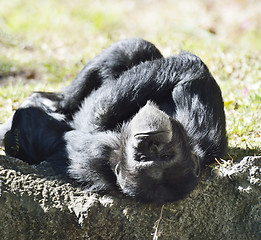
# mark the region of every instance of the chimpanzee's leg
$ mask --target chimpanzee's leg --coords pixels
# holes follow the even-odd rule
[[[43,161],[50,161],[54,168],[58,172],[66,172],[67,160],[66,144],[63,138],[64,134],[71,129],[65,122],[59,121],[46,113],[41,109],[34,107],[30,107],[28,108],[22,108],[17,110],[14,115],[11,130],[8,131],[5,136],[4,143],[6,154],[23,160],[30,164],[37,164]]]

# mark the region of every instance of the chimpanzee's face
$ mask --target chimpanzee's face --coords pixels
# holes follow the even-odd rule
[[[162,202],[176,200],[183,197],[196,186],[199,170],[199,165],[197,159],[192,153],[186,139],[185,133],[183,128],[179,123],[172,119],[166,114],[158,109],[159,108],[149,101],[134,117],[125,128],[122,134],[122,142],[121,161],[117,164],[115,172],[118,184],[124,193],[140,200],[149,202],[151,201]]]

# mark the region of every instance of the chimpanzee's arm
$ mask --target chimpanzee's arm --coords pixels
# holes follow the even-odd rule
[[[62,93],[63,99],[60,103],[59,107],[62,112],[68,115],[72,115],[79,107],[84,98],[88,96],[94,89],[97,89],[105,82],[117,79],[123,72],[142,62],[148,61],[160,58],[162,58],[162,56],[158,49],[151,43],[142,39],[138,38],[132,38],[117,42],[113,44],[108,48],[87,63],[87,64],[76,77],[72,84],[67,87]]]
[[[175,86],[189,82],[199,81],[200,79],[204,79],[204,81],[211,81],[215,82],[204,63],[196,56],[189,53],[183,52],[179,55],[165,59],[160,59],[143,63],[130,69],[122,74],[114,84],[104,84],[96,91],[86,98],[80,110],[75,115],[73,118],[73,127],[77,129],[85,129],[90,132],[96,130],[101,131],[108,130],[112,130],[119,124],[126,121],[138,111],[141,107],[145,105],[148,100],[152,100],[158,104],[170,98],[173,90]]]
[[[197,155],[202,166],[209,164],[214,162],[215,158],[219,158],[223,156],[226,150],[227,146],[226,126],[223,100],[220,89],[213,77],[205,76],[204,78],[178,85],[174,89],[172,93],[173,105],[175,110],[172,116],[181,123],[186,131],[192,151]]]

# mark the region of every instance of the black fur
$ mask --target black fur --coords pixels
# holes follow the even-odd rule
[[[113,45],[89,62],[77,76],[72,84],[59,93],[35,93],[24,102],[14,115],[11,128],[6,134],[4,141],[6,153],[22,159],[31,164],[36,164],[42,161],[49,161],[57,172],[66,174],[84,184],[89,191],[102,191],[111,189],[117,186],[122,192],[139,200],[150,202],[162,202],[180,199],[193,190],[198,181],[200,169],[206,165],[221,157],[227,147],[227,143],[224,108],[220,89],[204,63],[196,55],[186,52],[165,59],[153,44],[137,38],[121,41]]]

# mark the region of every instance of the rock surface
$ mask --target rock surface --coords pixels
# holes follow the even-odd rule
[[[203,172],[201,182],[194,191],[183,200],[162,205],[148,204],[141,204],[118,193],[105,196],[101,196],[84,192],[72,183],[53,175],[52,170],[43,164],[38,167],[30,166],[16,159],[0,155],[0,235],[2,240],[17,239],[65,240],[98,239],[147,239],[169,239],[173,240],[200,239],[261,240],[261,157],[246,157],[242,160],[229,166],[220,166],[213,170],[209,168]]]

